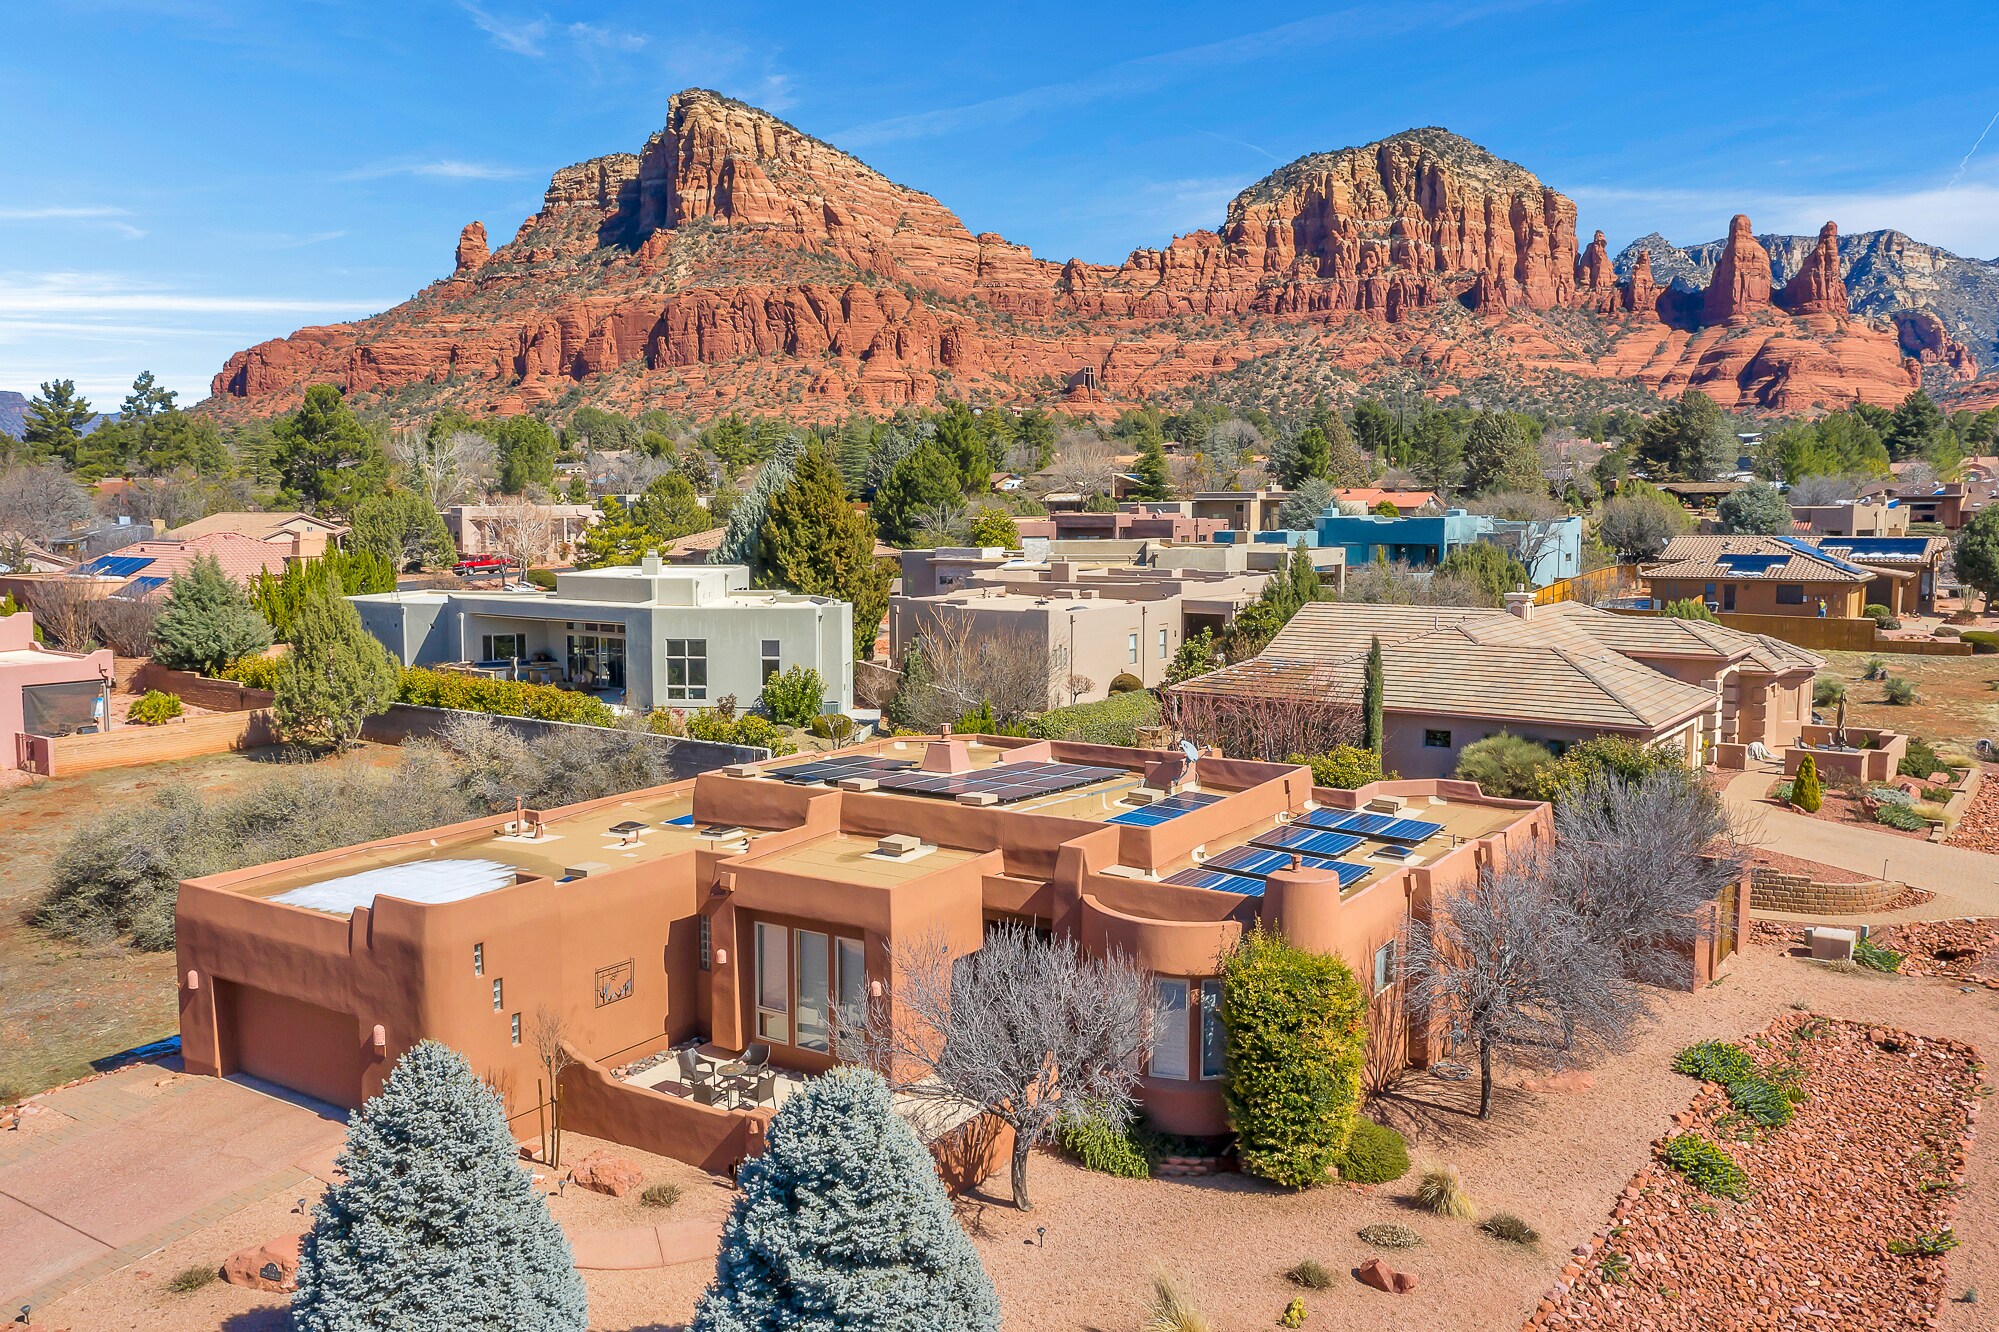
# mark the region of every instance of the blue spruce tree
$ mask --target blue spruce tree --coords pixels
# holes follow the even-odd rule
[[[845,1067],[814,1080],[789,1100],[771,1121],[765,1154],[743,1165],[739,1179],[740,1196],[723,1230],[715,1280],[701,1298],[692,1332],[996,1332],[1000,1323],[997,1297],[972,1245],[955,1220],[931,1155],[893,1111],[889,1090],[878,1074]]]
[[[354,1117],[338,1165],[345,1179],[323,1195],[301,1249],[292,1316],[294,1332],[455,1332],[470,1328],[505,1329],[509,1332],[583,1332],[587,1301],[565,1237],[520,1162],[498,1097],[475,1077],[461,1054],[428,1040],[403,1055],[382,1088]]]
[[[723,539],[709,557],[709,562],[720,564],[741,564],[760,570],[759,547],[761,529],[772,497],[790,485],[806,447],[797,433],[790,433],[780,442],[773,457],[763,465],[751,485],[739,499],[731,513]]]

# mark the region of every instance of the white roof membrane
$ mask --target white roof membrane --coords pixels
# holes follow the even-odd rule
[[[297,888],[274,897],[272,901],[337,914],[350,914],[358,906],[371,906],[380,893],[416,903],[437,904],[464,900],[513,884],[516,872],[513,866],[486,859],[449,859],[418,861],[368,870]]]

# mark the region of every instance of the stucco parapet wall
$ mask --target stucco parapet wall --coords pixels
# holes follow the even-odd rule
[[[1121,953],[1146,970],[1164,975],[1207,976],[1218,974],[1221,958],[1242,935],[1242,923],[1233,919],[1203,921],[1165,920],[1132,916],[1109,907],[1087,892],[1081,898],[1081,933],[1084,952],[1095,957]]]

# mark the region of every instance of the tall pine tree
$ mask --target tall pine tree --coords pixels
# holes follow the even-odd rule
[[[1378,637],[1373,637],[1371,641],[1364,669],[1363,694],[1363,747],[1373,751],[1378,757],[1381,753],[1384,741],[1384,669],[1381,648]]]
[[[84,434],[88,429],[95,412],[88,400],[76,393],[73,381],[59,379],[41,384],[39,394],[29,400],[23,426],[22,441],[45,454],[53,454],[73,469],[78,464]]]
[[[342,747],[357,738],[366,717],[384,712],[396,699],[400,683],[399,668],[380,643],[366,630],[354,606],[342,595],[339,579],[333,576],[308,596],[301,606],[290,636],[291,650],[284,659],[276,681],[274,709],[279,730],[288,739]]]
[[[874,556],[875,532],[872,523],[849,502],[841,476],[822,448],[814,445],[801,460],[790,483],[770,498],[760,532],[758,585],[787,588],[795,592],[835,597],[852,604],[855,656],[863,661],[872,655],[879,627],[888,605],[892,576],[887,566]]]
[[[583,1332],[587,1321],[586,1297],[565,1236],[521,1162],[500,1101],[455,1050],[425,1040],[400,1058],[382,1088],[353,1118],[338,1165],[340,1178],[321,1198],[301,1247],[291,1325],[299,1332],[454,1332],[475,1327],[511,1332]]]
[[[887,1085],[875,1072],[842,1066],[812,1081],[786,1102],[770,1123],[765,1152],[742,1165],[738,1199],[723,1229],[715,1279],[701,1298],[691,1332],[835,1332],[840,1328],[872,1332],[998,1332],[999,1300],[973,1246],[955,1219],[930,1155],[895,1111]]]
[[[1173,491],[1170,470],[1161,439],[1155,433],[1145,437],[1141,442],[1134,470],[1140,481],[1134,498],[1147,501],[1160,501],[1172,499]]]
[[[789,433],[781,440],[773,457],[760,468],[754,482],[735,502],[730,511],[723,539],[709,556],[710,563],[746,565],[754,569],[759,566],[758,545],[771,498],[791,482],[804,445],[798,433]]]
[[[875,494],[871,510],[884,542],[905,548],[923,528],[925,510],[960,503],[963,494],[958,470],[952,459],[933,442],[925,441],[901,460],[887,474]]]

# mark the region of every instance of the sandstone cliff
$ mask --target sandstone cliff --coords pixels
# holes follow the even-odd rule
[[[668,406],[701,414],[738,408],[813,418],[961,395],[1102,409],[1142,396],[1191,396],[1253,362],[1302,357],[1363,380],[1389,366],[1436,375],[1624,377],[1661,389],[1700,383],[1724,403],[1792,410],[1853,400],[1897,401],[1913,379],[1896,329],[1847,319],[1837,262],[1821,257],[1773,303],[1771,260],[1739,217],[1705,294],[1660,290],[1642,268],[1620,283],[1601,233],[1579,250],[1574,203],[1520,167],[1440,128],[1410,130],[1373,144],[1299,158],[1238,194],[1218,227],[1133,252],[1119,266],[1048,262],[992,233],[973,234],[947,207],[770,115],[714,93],[693,89],[670,98],[666,125],[637,152],[607,155],[555,172],[541,206],[506,244],[490,250],[482,223],[463,229],[452,274],[397,308],[354,324],[307,329],[236,353],[213,382],[221,406],[280,411],[314,381],[338,382],[350,395],[387,394],[405,412],[445,403],[517,411],[582,388],[586,396],[623,407]]]

